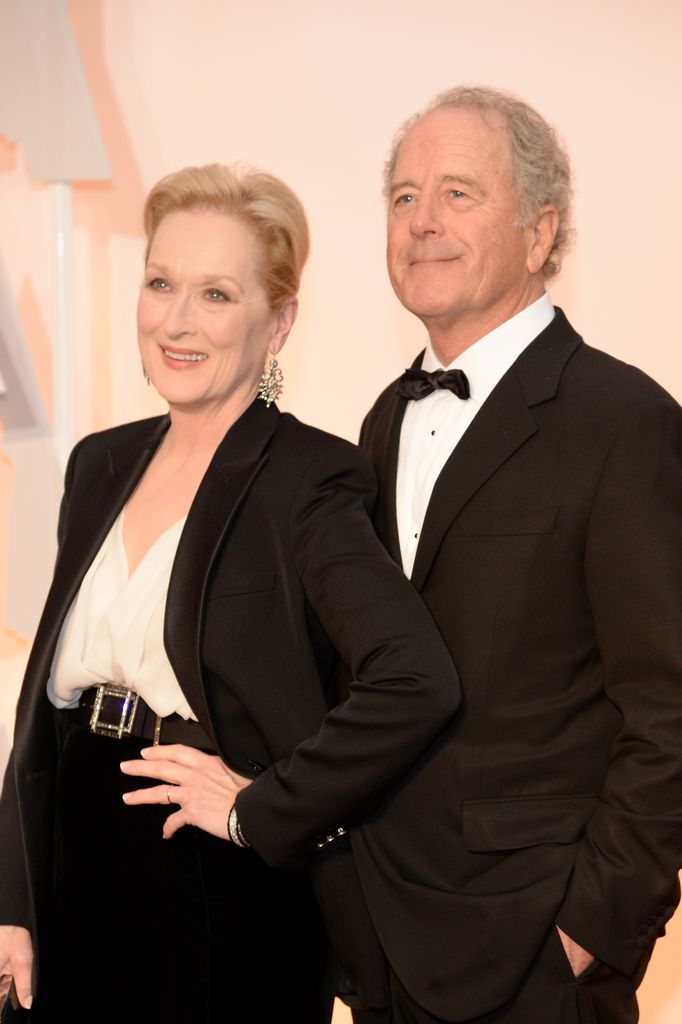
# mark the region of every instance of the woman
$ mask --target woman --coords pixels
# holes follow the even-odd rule
[[[333,935],[342,944],[347,922],[335,921],[336,865],[349,866],[329,842],[368,814],[454,713],[459,693],[455,671],[420,600],[377,542],[369,518],[374,496],[373,473],[359,450],[276,410],[280,374],[275,360],[296,318],[298,284],[309,246],[304,211],[294,194],[274,177],[212,165],[171,174],[152,189],[145,206],[146,266],[137,312],[143,371],[167,402],[170,414],[88,436],[75,447],[69,463],[60,518],[58,560],[18,706],[15,741],[0,808],[0,973],[11,974],[24,1007],[36,996],[31,1019],[82,1021],[320,1022],[330,1018],[330,962],[306,868],[311,863]],[[353,676],[345,701],[334,692],[335,651]],[[349,888],[339,902],[361,916]],[[31,984],[29,966],[34,945],[40,972]]]

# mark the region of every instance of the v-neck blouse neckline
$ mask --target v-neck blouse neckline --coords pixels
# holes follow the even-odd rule
[[[165,716],[175,711],[186,718],[195,717],[183,693],[166,654],[163,639],[166,599],[173,563],[186,517],[175,522],[157,538],[130,574],[123,538],[124,510],[117,518],[89,568],[62,627],[47,689],[50,700],[58,707],[74,706],[86,688],[110,681],[135,690],[158,715]]]

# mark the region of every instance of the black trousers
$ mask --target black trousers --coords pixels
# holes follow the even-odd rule
[[[644,975],[650,954],[643,956],[637,971],[632,976],[626,976],[596,962],[575,979],[556,930],[553,926],[545,939],[520,988],[510,1002],[491,1012],[461,1024],[636,1024],[639,1018],[636,991]],[[354,1024],[454,1024],[450,1021],[430,1015],[414,1001],[391,970],[390,975],[391,1007],[385,1010],[353,1011]]]
[[[127,807],[120,796],[145,782],[121,774],[119,761],[136,758],[147,740],[99,737],[73,724],[67,735],[57,781],[56,850],[54,903],[49,941],[41,956],[41,976],[31,1019],[51,1024],[64,1020],[72,1024],[187,1024],[265,1024],[270,1021],[298,1024],[327,1024],[332,1014],[332,984],[327,942],[307,877],[271,871],[252,850],[239,848],[192,827],[184,827],[170,840],[162,839],[162,824],[173,808],[158,805]]]

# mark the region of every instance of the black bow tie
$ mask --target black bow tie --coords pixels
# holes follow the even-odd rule
[[[460,369],[440,370],[429,372],[419,369],[409,369],[399,378],[397,389],[399,396],[417,401],[427,396],[437,389],[445,389],[450,391],[464,401],[470,397],[470,389],[468,380],[464,372]]]

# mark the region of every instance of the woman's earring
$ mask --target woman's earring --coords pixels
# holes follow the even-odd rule
[[[283,390],[283,374],[275,358],[271,357],[260,378],[258,393],[258,398],[266,402],[266,406],[268,407],[279,398]]]
[[[150,384],[150,378],[148,373],[147,372],[143,362],[141,363],[142,369],[142,373],[148,387]]]

